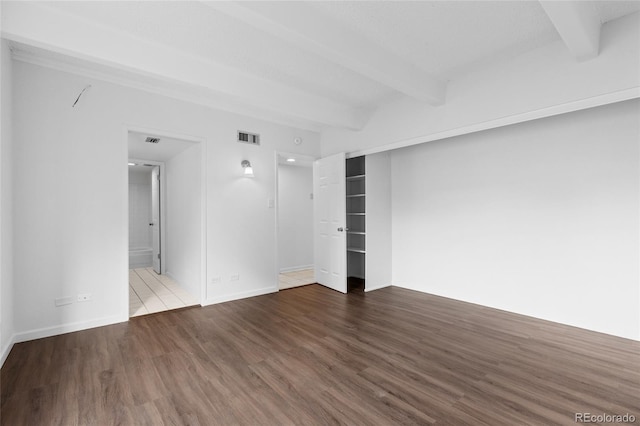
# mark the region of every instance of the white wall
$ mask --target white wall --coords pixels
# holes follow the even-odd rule
[[[629,338],[640,339],[639,240],[639,171],[640,101],[634,100],[402,149],[392,152],[393,284],[417,290]]]
[[[313,190],[313,171],[312,167],[278,164],[278,259],[280,272],[285,272],[313,267],[314,259],[314,249],[313,240],[314,236],[313,209],[313,201],[311,197]]]
[[[365,290],[369,291],[392,285],[392,225],[391,180],[391,156],[389,152],[384,152],[366,156],[366,198],[366,229]]]
[[[201,220],[202,203],[201,196],[201,166],[202,150],[200,144],[194,142],[193,146],[173,157],[165,163],[166,207],[166,217],[164,223],[166,227],[166,240],[163,245],[166,255],[166,274],[170,276],[197,300],[201,300],[201,235],[202,231]]]
[[[129,210],[129,248],[151,248],[152,243],[151,239],[152,235],[149,225],[152,219],[151,210],[151,174],[152,168],[149,167],[145,169],[129,168]]]
[[[14,218],[15,326],[21,340],[128,319],[127,278],[127,214],[127,126],[158,130],[158,134],[189,135],[206,140],[206,247],[207,292],[205,303],[218,302],[277,290],[275,252],[275,209],[268,208],[268,199],[275,197],[274,151],[282,151],[317,156],[319,151],[317,134],[218,111],[108,83],[16,61],[14,72],[14,208],[21,213]],[[92,301],[55,308],[53,298],[76,295],[81,292],[92,293]],[[235,142],[237,128],[261,133],[262,146],[252,146]],[[240,164],[243,159],[251,160],[256,175],[254,179],[243,179]],[[93,86],[74,108],[70,107],[80,90],[88,84]],[[305,142],[299,146],[293,144],[294,137],[302,137]],[[231,281],[231,276],[238,274],[240,279]]]
[[[0,46],[0,130],[0,367],[4,361],[11,347],[15,330],[14,325],[13,267],[13,255],[12,246],[13,230],[12,175],[12,79],[12,63],[9,50],[6,41],[2,40]]]
[[[640,92],[640,12],[605,24],[602,29],[599,56],[591,60],[577,63],[561,40],[516,57],[507,57],[490,65],[480,64],[467,74],[454,76],[448,84],[446,104],[439,107],[433,107],[405,98],[379,108],[360,132],[330,129],[322,133],[322,157],[339,152],[362,153],[376,152],[387,147],[399,147],[471,132],[484,128],[491,128],[573,108],[579,108],[582,103],[605,102],[600,96],[621,96],[625,90],[632,89],[636,98]]]

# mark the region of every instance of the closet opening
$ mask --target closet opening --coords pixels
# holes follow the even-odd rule
[[[365,288],[366,242],[366,183],[365,156],[346,159],[346,199],[347,267],[347,292],[363,292]]]

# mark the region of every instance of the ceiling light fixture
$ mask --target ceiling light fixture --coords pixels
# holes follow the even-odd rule
[[[294,158],[287,158],[286,161],[289,162],[294,162],[297,160]]]
[[[247,177],[254,177],[253,169],[252,168],[251,163],[247,160],[243,160],[241,163],[241,165],[244,169],[244,176]]]
[[[129,161],[128,166],[135,166],[136,164],[137,163],[130,162]]]

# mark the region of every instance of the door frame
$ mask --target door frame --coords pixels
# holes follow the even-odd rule
[[[128,148],[130,132],[139,133],[146,133],[174,139],[179,139],[199,144],[201,156],[200,169],[200,227],[201,231],[200,246],[200,292],[199,303],[201,307],[207,299],[207,228],[207,149],[208,142],[207,138],[174,132],[167,130],[127,124],[123,124],[122,131],[122,136],[124,143],[122,158],[123,164],[123,171],[126,171],[124,182],[125,189],[123,193],[125,208],[124,212],[125,222],[126,244],[124,248],[126,261],[123,273],[123,280],[120,297],[122,309],[120,318],[124,322],[129,321],[129,270],[128,266],[129,216],[128,191],[128,166],[124,162],[125,157],[129,158]],[[161,177],[165,171],[161,170]],[[161,249],[161,253],[166,251]],[[166,261],[161,263],[166,265]],[[162,227],[166,230],[166,226]]]
[[[146,164],[152,166],[158,166],[160,170],[160,201],[159,205],[160,231],[160,272],[163,276],[166,271],[166,262],[165,245],[166,239],[165,235],[166,231],[165,221],[166,217],[166,184],[164,180],[165,178],[165,163],[157,161],[135,158],[129,158],[128,162],[132,162]]]
[[[283,151],[274,151],[275,183],[275,197],[274,201],[275,209],[275,227],[274,225],[275,233],[275,247],[274,251],[275,255],[275,262],[274,266],[275,274],[275,290],[280,292],[279,283],[279,276],[280,272],[279,263],[280,258],[279,247],[279,205],[278,201],[279,197],[279,156],[288,157],[295,157],[313,163],[309,167],[313,175],[313,164],[319,157],[305,154],[301,154]],[[315,194],[314,196],[314,205],[315,203]],[[315,243],[314,245],[314,251],[315,249]]]

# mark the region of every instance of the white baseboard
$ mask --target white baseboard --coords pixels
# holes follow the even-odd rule
[[[11,350],[13,346],[16,341],[16,336],[15,334],[11,336],[11,337],[5,346],[0,354],[0,368],[2,367]]]
[[[294,272],[302,270],[313,269],[315,265],[312,264],[308,265],[304,265],[291,267],[281,268],[279,272],[282,273]]]
[[[151,264],[147,262],[130,262],[128,268],[130,269],[147,268],[152,267],[152,264]]]
[[[365,281],[365,287],[364,291],[367,292],[378,290],[384,288],[389,287],[392,285],[390,284],[385,284],[372,287],[368,286]]]
[[[129,319],[123,320],[121,316],[114,316],[85,321],[64,324],[51,327],[42,328],[14,334],[13,339],[13,343],[18,343],[43,338],[67,333],[89,329],[109,325],[125,322]]]
[[[425,291],[422,287],[412,284],[402,284],[394,283],[393,286],[419,292],[425,294],[431,295],[474,305],[511,313],[528,317],[572,327],[578,328],[592,332],[595,332],[632,340],[640,342],[640,335],[639,337],[620,334],[584,326],[580,324],[564,321],[559,321],[558,319],[545,315],[540,315],[529,312],[524,312],[519,309],[515,310],[509,306],[506,306],[498,304],[488,304],[485,302],[480,302],[476,300],[463,298],[455,295],[443,294],[440,292]]]
[[[278,292],[278,288],[273,286],[253,290],[231,294],[218,297],[211,298],[207,298],[202,305],[203,306],[226,302],[241,299]]]

